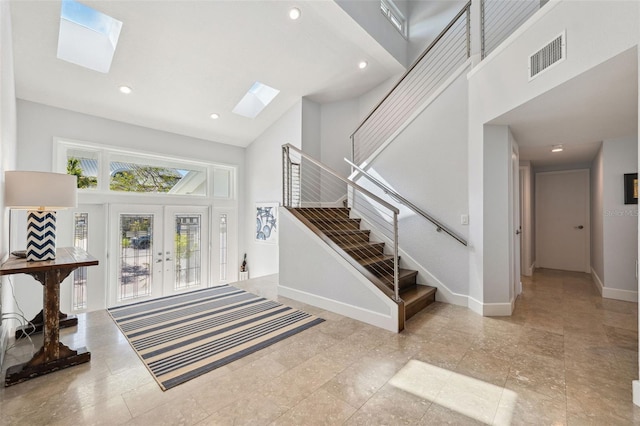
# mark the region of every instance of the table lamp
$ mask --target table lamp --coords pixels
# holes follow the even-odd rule
[[[56,253],[56,210],[77,207],[77,176],[57,173],[26,171],[5,171],[5,206],[15,209],[28,210],[27,227],[27,238],[26,257],[27,261],[42,261],[55,259]]]

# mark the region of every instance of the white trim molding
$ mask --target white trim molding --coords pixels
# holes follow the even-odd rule
[[[483,316],[511,316],[513,312],[515,305],[515,299],[513,299],[507,303],[485,303],[481,302],[470,296],[468,296],[468,307],[473,311]]]
[[[618,289],[603,287],[602,298],[614,299],[624,301],[633,302],[637,303],[638,299],[638,292],[634,291]]]
[[[640,380],[633,380],[632,383],[632,398],[633,402],[636,406],[640,406]]]
[[[342,315],[351,318],[379,327],[392,332],[397,333],[397,322],[398,314],[397,309],[388,316],[373,311],[334,300],[282,285],[278,285],[278,295],[286,297]]]
[[[591,272],[593,281],[600,295],[604,298],[612,299],[638,303],[638,292],[636,291],[626,290],[607,287],[602,281],[593,268],[591,268]]]

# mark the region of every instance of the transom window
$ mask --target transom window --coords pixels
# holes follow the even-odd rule
[[[380,7],[382,14],[386,16],[396,30],[400,32],[403,37],[407,38],[407,24],[406,20],[402,14],[392,0],[381,0]]]
[[[133,152],[129,152],[72,142],[58,141],[56,146],[58,171],[77,176],[80,193],[86,191],[161,194],[223,198],[229,199],[234,197],[234,189],[235,168],[227,166]]]

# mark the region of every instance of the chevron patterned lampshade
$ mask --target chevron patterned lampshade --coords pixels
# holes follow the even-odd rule
[[[27,229],[27,247],[26,251],[28,261],[42,261],[55,259],[56,249],[56,210],[77,207],[77,178],[71,175],[55,173],[27,171],[6,171],[5,176],[5,205],[14,209],[28,210]]]

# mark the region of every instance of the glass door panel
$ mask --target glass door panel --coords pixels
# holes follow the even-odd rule
[[[200,214],[191,215],[181,214],[175,216],[174,255],[175,253],[175,273],[174,290],[177,291],[201,286],[202,282],[201,265],[202,261],[201,242],[201,232],[202,218]]]
[[[115,306],[129,303],[139,300],[153,298],[162,296],[162,250],[163,246],[162,231],[162,207],[148,206],[130,206],[112,205],[111,210],[111,237],[109,295],[109,306]]]
[[[118,301],[127,301],[149,296],[152,294],[153,275],[152,271],[153,263],[153,226],[154,218],[152,214],[120,214],[119,230],[121,237],[119,241],[118,260],[119,267],[117,279],[118,291]]]
[[[164,290],[166,294],[188,291],[207,286],[208,278],[209,229],[208,224],[208,207],[190,207],[166,206],[165,211],[165,247],[164,270]]]
[[[212,211],[212,240],[211,271],[209,287],[232,282],[237,280],[241,260],[238,259],[237,250],[237,230],[236,209],[232,207],[227,208],[214,208]]]

